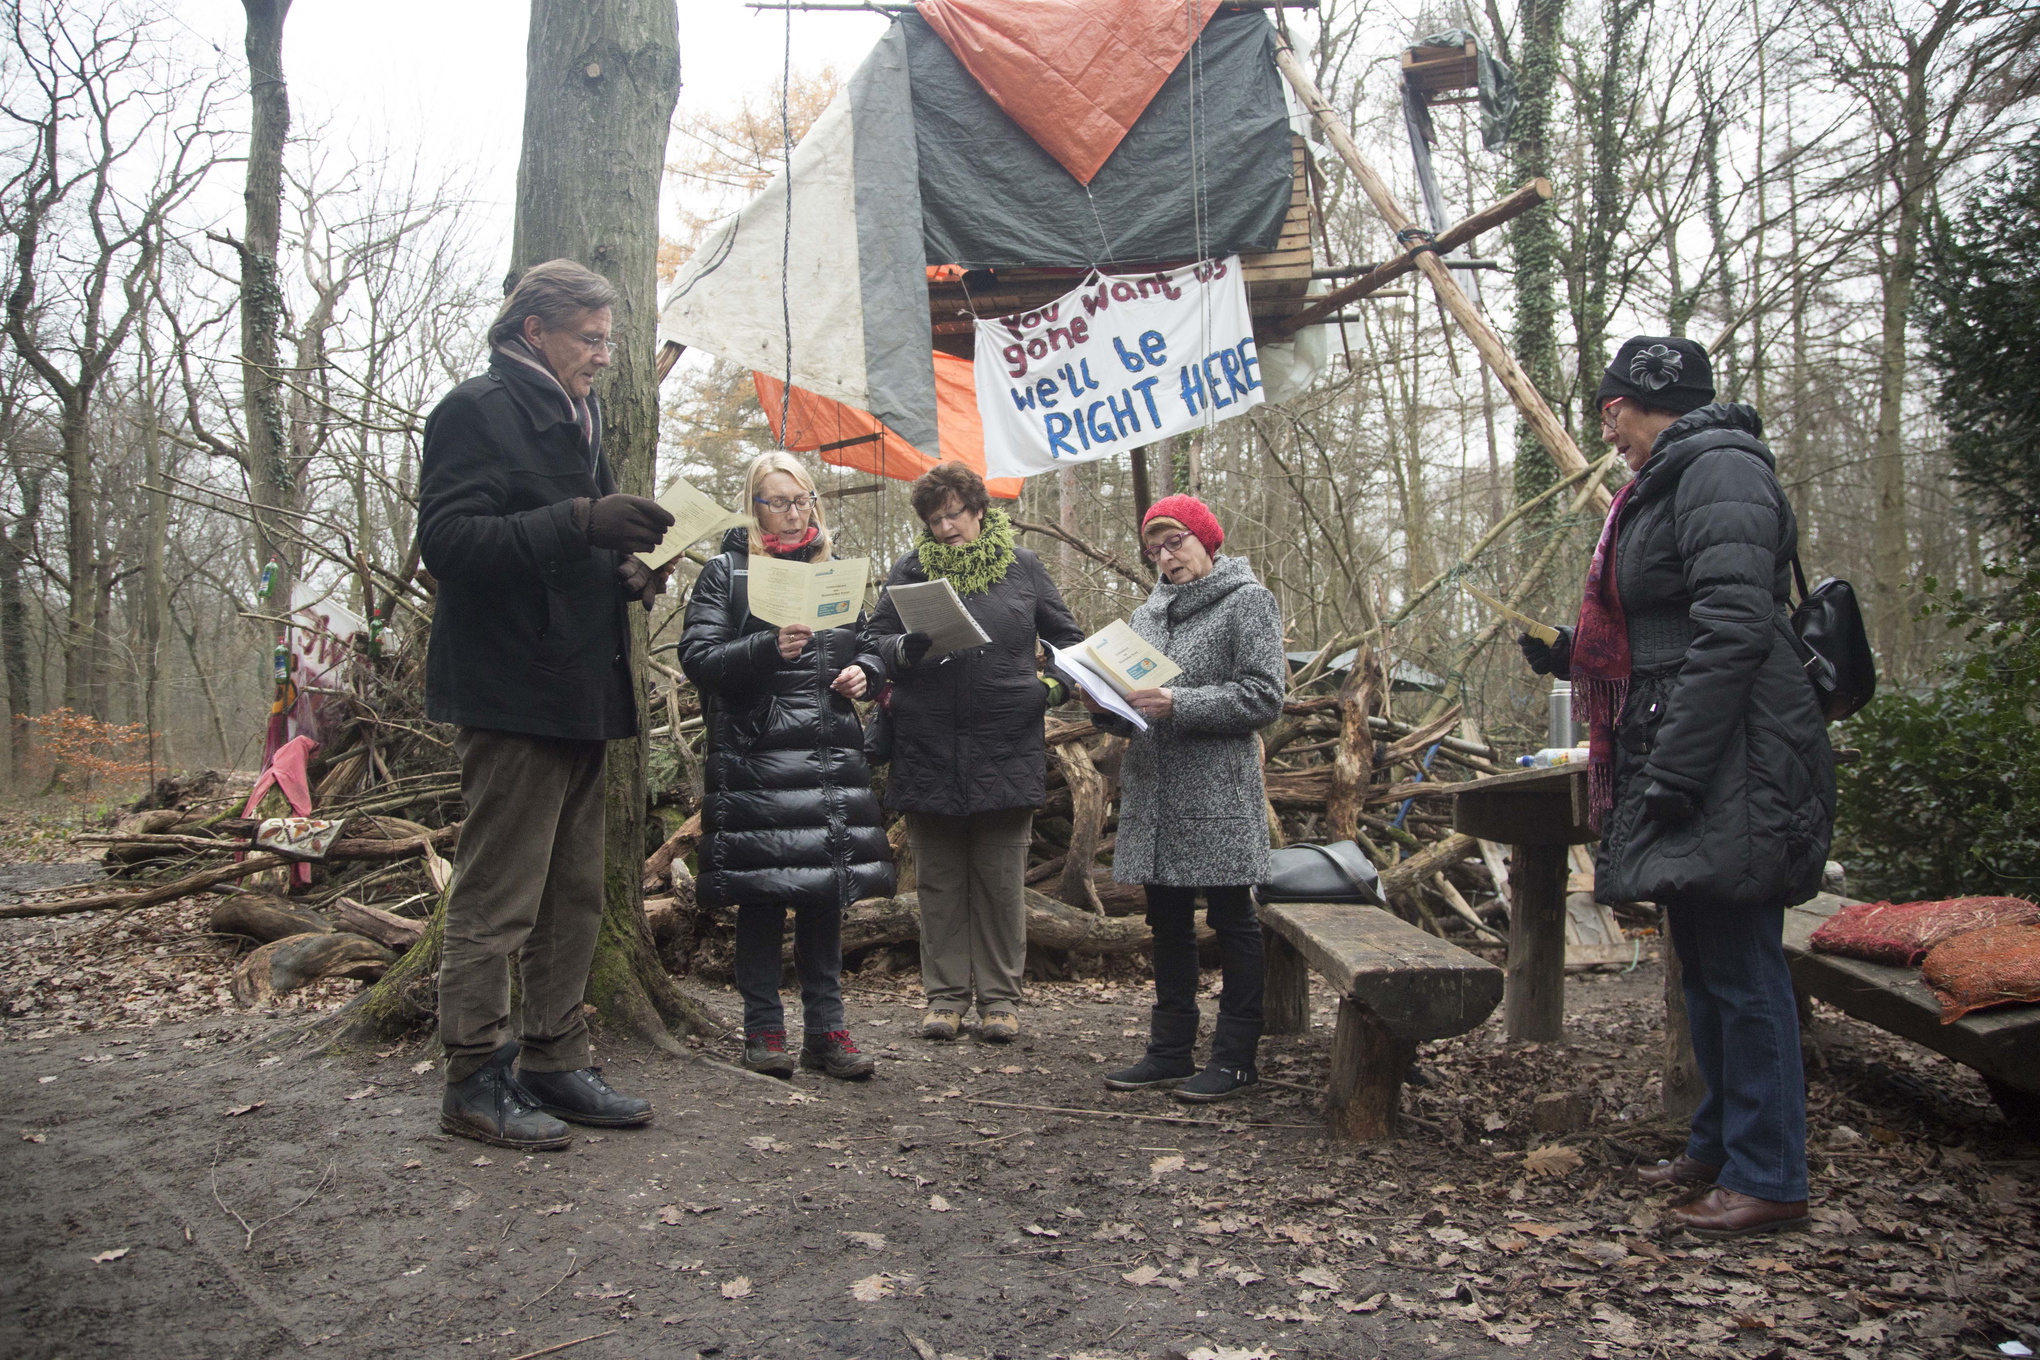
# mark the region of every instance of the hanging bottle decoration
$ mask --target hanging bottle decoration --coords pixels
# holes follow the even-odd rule
[[[267,601],[274,591],[280,570],[279,562],[271,560],[263,568],[256,593],[257,601]]]

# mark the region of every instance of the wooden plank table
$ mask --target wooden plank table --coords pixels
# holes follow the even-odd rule
[[[2006,1117],[2013,1122],[2040,1120],[2040,1005],[2010,1006],[1975,1012],[1949,1025],[1940,1023],[1940,1004],[1916,968],[1877,964],[1813,951],[1809,940],[1814,931],[1848,900],[1832,894],[1823,894],[1785,913],[1784,944],[1796,987],[1801,991],[1837,1007],[1849,1015],[1928,1048],[1979,1072]]]
[[[1596,841],[1588,816],[1588,771],[1584,764],[1517,771],[1484,779],[1414,789],[1414,797],[1452,796],[1454,831],[1511,846],[1510,925],[1503,1010],[1506,1036],[1513,1041],[1559,1041],[1563,1033],[1566,902],[1569,846]]]

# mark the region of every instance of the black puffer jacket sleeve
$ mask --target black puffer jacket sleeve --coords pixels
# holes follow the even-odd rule
[[[435,409],[427,423],[424,437],[418,533],[423,563],[434,576],[445,581],[474,580],[541,579],[560,565],[585,561],[591,553],[585,536],[574,524],[571,499],[513,513],[503,454],[491,445],[486,420],[473,399],[457,395]]]
[[[730,557],[723,555],[711,560],[699,574],[688,603],[680,652],[682,671],[699,687],[723,696],[738,695],[756,686],[779,665],[776,630],[743,632],[744,619],[735,611]]]
[[[861,650],[877,659],[882,669],[877,682],[896,676],[903,668],[900,640],[906,631],[888,589],[881,591],[879,605],[859,622],[858,635]],[[888,587],[918,580],[917,574],[910,572],[910,565],[918,560],[911,551],[895,563],[883,584]]]
[[[1703,451],[1684,472],[1674,495],[1674,525],[1690,606],[1693,634],[1644,773],[1648,777],[1697,795],[1708,787],[1723,753],[1743,724],[1758,672],[1775,645],[1779,623],[1773,590],[1785,534],[1774,476],[1755,455],[1734,447]]]

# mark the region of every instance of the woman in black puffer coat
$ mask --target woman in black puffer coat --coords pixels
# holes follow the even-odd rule
[[[840,986],[842,910],[857,899],[891,894],[895,875],[853,700],[875,691],[885,672],[878,657],[861,652],[856,628],[776,627],[750,615],[747,604],[748,560],[754,550],[810,562],[832,555],[812,481],[796,459],[775,450],[756,459],[746,474],[746,494],[758,527],[732,530],[693,586],[680,652],[683,670],[702,692],[706,721],[706,764],[697,892],[704,906],[737,908],[736,982],[745,1002],[746,1066],[776,1075],[792,1076],[779,991],[784,911],[795,911],[795,958],[805,1007],[801,1064],[841,1077],[868,1077],[873,1063],[854,1046],[845,1028]]]
[[[1695,1056],[1708,1090],[1682,1156],[1642,1172],[1647,1184],[1713,1189],[1668,1213],[1668,1223],[1713,1237],[1806,1226],[1805,1108],[1795,998],[1781,943],[1783,911],[1818,892],[1836,804],[1832,755],[1821,710],[1797,655],[1787,597],[1798,529],[1753,407],[1715,403],[1705,350],[1690,340],[1639,336],[1623,345],[1599,392],[1604,433],[1637,475],[1617,496],[1594,559],[1579,623],[1550,648],[1522,639],[1533,668],[1571,679],[1592,733],[1595,816],[1600,835],[1595,892],[1600,901],[1651,901],[1663,906],[1681,968]]]

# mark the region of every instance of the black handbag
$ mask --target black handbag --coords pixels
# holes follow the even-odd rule
[[[1801,603],[1791,613],[1791,630],[1803,668],[1813,686],[1827,722],[1841,721],[1860,710],[1873,698],[1877,687],[1875,661],[1857,596],[1849,582],[1830,576],[1810,592],[1796,552],[1791,561]]]
[[[1310,902],[1384,904],[1379,888],[1379,872],[1355,841],[1348,840],[1326,845],[1304,844],[1271,851],[1267,879],[1256,887],[1256,897],[1259,902]]]

